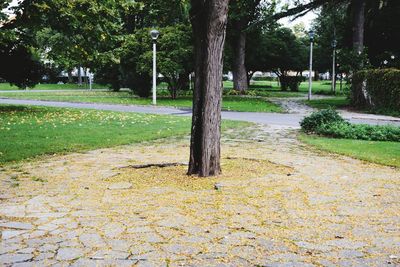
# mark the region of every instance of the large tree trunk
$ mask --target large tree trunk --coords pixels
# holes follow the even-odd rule
[[[246,44],[247,34],[243,29],[242,25],[248,25],[244,21],[241,21],[234,23],[234,29],[237,33],[236,37],[233,41],[234,54],[233,65],[233,72],[232,70],[233,75],[234,89],[240,91],[243,95],[248,88],[247,72],[245,64],[246,50]]]
[[[366,4],[365,0],[352,0],[353,16],[353,49],[358,53],[362,53],[364,48],[364,38],[365,16],[365,8]]]
[[[220,138],[221,116],[222,83],[223,67],[223,54],[225,39],[228,8],[229,0],[191,0],[191,21],[193,28],[195,39],[195,85],[193,99],[193,111],[191,137],[190,158],[188,171],[188,175],[192,175],[196,174],[202,177],[217,175],[221,173],[220,160]]]

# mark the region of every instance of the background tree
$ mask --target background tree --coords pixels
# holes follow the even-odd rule
[[[347,22],[347,14],[348,4],[334,4],[329,3],[322,6],[317,18],[313,22],[313,27],[315,31],[315,50],[314,48],[315,59],[314,66],[316,70],[322,73],[328,72],[332,73],[332,59],[333,51],[332,44],[333,40],[337,40],[337,49],[340,50],[346,46],[344,38],[345,37]]]
[[[0,79],[3,79],[21,88],[32,87],[38,82],[39,82],[44,72],[44,67],[40,60],[38,51],[34,48],[29,28],[25,27],[17,28],[17,20],[4,11],[8,10],[11,1],[7,1],[0,2]]]
[[[377,67],[385,66],[385,64],[381,64],[386,60],[387,62],[386,67],[395,67],[400,68],[400,1],[392,0],[383,0],[381,1],[370,1],[367,3],[366,26],[365,39],[365,43],[368,49],[368,56],[371,64]]]
[[[189,75],[194,71],[192,35],[192,30],[190,26],[182,24],[178,24],[178,25],[166,27],[162,29],[163,33],[160,37],[159,42],[158,64],[160,73],[165,77],[165,80],[168,84],[168,88],[171,94],[172,99],[176,99],[178,92],[185,89],[188,89],[189,85]]]
[[[272,27],[260,32],[258,36],[252,37],[250,42],[254,42],[257,43],[257,49],[249,51],[247,63],[248,69],[253,71],[274,72],[279,78],[282,90],[286,90],[290,87],[295,92],[298,88],[298,84],[302,81],[301,74],[303,70],[307,68],[308,50],[307,39],[304,37],[299,39],[290,29],[282,27],[274,28]],[[294,77],[290,74],[291,70],[295,73]]]
[[[245,63],[246,61],[246,48],[248,29],[249,25],[260,16],[262,8],[260,4],[261,0],[230,0],[230,7],[228,25],[228,41],[232,48],[232,60],[231,64],[233,76],[234,89],[244,93],[248,88],[248,74]]]
[[[176,91],[186,86],[187,80],[184,73],[188,76],[192,54],[189,50],[191,50],[191,31],[190,27],[184,25],[189,23],[187,5],[186,1],[176,0],[172,1],[150,0],[142,0],[144,1],[126,2],[120,5],[119,11],[119,15],[121,19],[122,28],[112,51],[112,53],[106,53],[97,70],[100,79],[113,85],[113,89],[116,90],[122,86],[129,88],[141,97],[148,97],[151,89],[152,56],[151,41],[149,35],[150,28],[156,25],[161,33],[158,43],[158,65],[159,71],[165,76],[171,90],[171,96],[176,95]],[[108,59],[111,59],[112,65],[108,64]]]

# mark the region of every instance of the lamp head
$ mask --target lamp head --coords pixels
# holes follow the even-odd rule
[[[312,29],[311,31],[310,29],[309,34],[310,41],[313,41],[315,36],[315,33]]]
[[[332,43],[332,47],[335,48],[337,47],[337,40],[333,40]]]
[[[158,39],[159,35],[160,34],[158,30],[154,29],[150,31],[150,35],[153,41],[156,41]]]

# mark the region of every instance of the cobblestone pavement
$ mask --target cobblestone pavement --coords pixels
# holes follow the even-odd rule
[[[184,177],[185,166],[149,170],[154,176],[147,176],[146,169],[120,168],[133,164],[169,162],[185,162],[188,157],[188,139],[169,139],[147,144],[120,147],[46,158],[14,166],[5,166],[0,173],[0,265],[7,266],[245,266],[400,266],[400,177],[398,169],[366,163],[346,157],[317,152],[297,142],[294,131],[276,127],[255,130],[248,136],[225,135],[223,142],[223,168],[228,175],[210,179],[189,178],[187,183],[183,180],[174,180],[174,176]],[[244,159],[248,162],[238,169],[229,163],[238,160],[241,165]]]

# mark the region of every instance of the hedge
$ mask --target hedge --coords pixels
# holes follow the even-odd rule
[[[315,112],[302,120],[301,124],[302,130],[307,133],[312,134],[335,138],[352,139],[360,140],[379,141],[389,141],[400,142],[400,127],[389,125],[377,125],[355,124],[350,123],[341,117],[337,111],[328,109]]]
[[[371,70],[366,70],[355,73],[352,80],[351,101],[353,106],[379,110],[389,110],[400,111],[400,69],[373,69]]]

